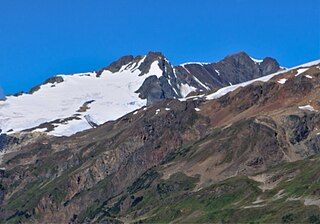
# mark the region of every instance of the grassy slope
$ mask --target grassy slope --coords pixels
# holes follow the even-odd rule
[[[204,223],[208,222],[235,223],[320,223],[320,208],[315,205],[304,206],[304,201],[306,198],[315,199],[320,199],[320,157],[315,157],[311,159],[289,163],[283,163],[269,170],[266,174],[276,179],[281,177],[281,181],[272,189],[263,191],[260,188],[261,183],[255,181],[244,176],[233,177],[221,182],[197,191],[193,191],[199,178],[195,177],[189,177],[181,173],[174,174],[167,180],[161,179],[161,175],[153,169],[153,177],[142,178],[137,182],[125,194],[121,196],[121,201],[116,200],[116,206],[120,207],[126,198],[134,199],[140,197],[139,202],[131,203],[135,200],[131,200],[129,209],[121,214],[120,209],[109,208],[109,211],[115,211],[107,214],[111,217],[131,222],[156,223],[168,223],[172,222],[189,223]]]

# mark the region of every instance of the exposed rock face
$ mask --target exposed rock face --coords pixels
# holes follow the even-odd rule
[[[60,222],[79,220],[84,212],[100,198],[107,201],[121,192],[146,170],[160,163],[167,154],[182,145],[200,138],[205,135],[208,123],[207,119],[197,118],[193,103],[186,103],[174,102],[170,107],[170,111],[161,111],[156,116],[155,112],[156,108],[150,108],[145,113],[142,109],[139,115],[129,114],[116,122],[108,123],[104,126],[98,127],[91,132],[85,132],[71,139],[67,138],[39,139],[35,142],[28,142],[18,154],[13,153],[13,159],[6,160],[5,165],[12,168],[22,168],[3,182],[7,186],[15,182],[28,185],[37,188],[38,196],[29,198],[28,193],[19,195],[7,188],[8,206],[17,209],[14,203],[18,203],[19,213],[15,214],[10,209],[1,214],[5,217],[13,215],[13,217],[37,216],[39,221]],[[22,171],[27,163],[30,169]],[[42,188],[42,183],[48,187]],[[59,209],[61,212],[56,213]]]
[[[3,134],[1,134],[0,137],[0,151],[1,151],[6,147],[8,140],[7,139],[7,135]]]
[[[53,84],[56,83],[60,83],[64,81],[62,77],[58,76],[54,76],[49,78],[42,84],[34,87],[28,92],[28,94],[32,94],[40,89],[41,85],[44,85],[49,83]],[[18,94],[17,96],[19,96]]]
[[[224,59],[216,63],[204,64],[194,63],[190,63],[182,65],[174,66],[168,61],[162,53],[158,52],[149,52],[145,57],[143,62],[135,68],[141,71],[141,76],[149,72],[152,63],[157,62],[162,74],[153,74],[158,77],[151,77],[147,78],[141,87],[135,92],[140,93],[140,97],[147,100],[148,105],[158,102],[165,99],[171,99],[183,97],[181,90],[183,84],[191,87],[197,92],[209,92],[218,88],[247,81],[256,78],[276,72],[280,69],[278,62],[274,59],[267,57],[260,64],[252,60],[246,53],[242,52],[228,56]],[[117,72],[125,65],[129,66],[132,65],[143,58],[142,56],[135,57],[131,56],[126,56],[121,58],[107,67],[97,71],[97,76],[100,76],[103,70],[108,70],[112,72]]]
[[[123,66],[131,62],[135,59],[132,55],[128,55],[130,56],[126,56],[122,57],[118,60],[112,63],[107,67],[99,70],[97,72],[97,77],[99,77],[101,75],[102,71],[106,69],[112,72],[116,72],[120,70],[122,66]]]
[[[150,77],[145,80],[140,88],[136,92],[140,94],[139,97],[143,99],[147,99],[147,106],[161,101],[165,99],[181,98],[181,96],[179,88],[176,77],[174,75],[173,68],[169,61],[159,52],[150,52],[145,59],[141,64],[138,69],[141,71],[141,75],[148,73],[152,64],[156,61],[159,67],[162,72],[161,77],[158,78],[156,75]]]
[[[246,53],[242,52],[236,54],[225,57],[224,59],[216,63],[206,64],[187,64],[183,66],[176,66],[178,77],[189,77],[189,81],[191,79],[190,75],[195,76],[197,79],[211,90],[217,88],[243,82],[250,80],[269,74],[276,72],[280,69],[278,62],[274,59],[268,57],[264,59],[261,63],[254,62]],[[196,86],[204,91],[206,91],[203,85],[198,85]]]
[[[280,69],[279,64],[275,59],[268,57],[266,57],[262,62],[260,65],[260,68],[263,76],[268,74],[276,72]]]
[[[165,222],[186,223],[209,222],[243,222],[267,220],[273,223],[289,220],[299,220],[296,222],[317,221],[320,216],[319,207],[320,153],[320,105],[319,101],[320,89],[320,67],[313,66],[305,73],[295,76],[299,69],[292,70],[272,79],[265,83],[257,82],[229,93],[215,100],[189,100],[181,102],[177,100],[165,100],[165,94],[173,94],[165,84],[168,79],[161,81],[163,77],[173,75],[179,87],[179,75],[172,73],[164,73],[159,79],[156,74],[148,78],[139,90],[140,95],[150,100],[154,104],[130,113],[119,119],[76,134],[69,137],[55,137],[40,133],[21,133],[13,135],[0,135],[0,151],[4,152],[0,172],[0,220],[8,222],[91,223],[115,223],[144,221],[148,223]],[[239,70],[252,69],[252,73],[272,70],[272,65],[261,68],[253,61],[258,67],[249,68],[246,64],[252,61],[242,54],[225,58],[221,65],[228,64],[238,66]],[[151,61],[155,60],[169,70],[169,64],[159,53],[153,53],[141,69],[147,72]],[[93,101],[87,101],[80,110],[86,110]],[[125,66],[125,62],[114,65],[114,69]],[[277,81],[281,78],[288,79],[283,85]]]
[[[260,191],[256,183],[242,178],[246,176],[250,177],[285,163],[305,159],[320,153],[319,142],[320,118],[317,103],[314,104],[314,111],[302,110],[297,107],[318,100],[320,88],[320,69],[310,69],[311,79],[304,76],[289,78],[283,86],[273,79],[266,83],[254,83],[215,100],[207,101],[192,101],[181,102],[176,100],[164,101],[129,114],[119,119],[69,137],[58,138],[34,133],[18,135],[12,144],[8,144],[5,135],[3,140],[6,151],[2,163],[6,170],[2,175],[0,197],[3,201],[0,218],[9,222],[17,220],[24,221],[71,223],[96,222],[118,222],[132,211],[136,212],[130,216],[132,220],[155,217],[154,222],[164,220],[154,209],[164,204],[152,204],[151,195],[157,195],[158,199],[165,199],[168,205],[178,202],[183,198],[195,200],[194,203],[200,203],[199,207],[207,205],[207,201],[189,198],[194,194],[212,195],[214,201],[225,195],[230,198],[229,192],[234,192],[242,203],[250,203],[232,208],[243,212],[243,206],[250,206],[254,199],[247,202],[249,195],[237,192],[239,187],[257,196]],[[288,181],[284,177],[293,178],[301,171],[287,171],[283,173],[281,166],[280,171],[273,175],[274,182],[281,180]],[[233,176],[240,179],[231,185]],[[317,188],[310,187],[313,192],[317,192]],[[205,211],[200,211],[195,216],[200,215]]]
[[[220,62],[208,64],[192,63],[174,66],[159,52],[150,52],[145,56],[125,56],[98,71],[68,75],[60,75],[49,78],[42,84],[31,89],[29,94],[25,94],[7,97],[6,101],[0,103],[0,122],[2,133],[12,134],[21,131],[29,131],[40,130],[51,134],[67,136],[83,130],[89,129],[110,120],[114,120],[145,105],[152,105],[164,100],[184,98],[190,95],[201,94],[215,91],[219,88],[256,78],[279,69],[279,65],[275,60],[268,58],[261,62],[257,62],[242,52],[227,57]],[[110,109],[104,110],[102,105],[109,105]],[[85,106],[88,101],[94,102],[90,106]],[[37,111],[39,119],[32,114]]]

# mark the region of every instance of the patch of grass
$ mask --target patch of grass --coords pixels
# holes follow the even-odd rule
[[[150,169],[147,171],[140,177],[127,189],[130,195],[138,191],[143,189],[147,189],[152,183],[155,179],[159,177],[159,173],[154,169]]]
[[[28,183],[24,189],[14,194],[8,204],[3,208],[6,210],[11,210],[16,211],[17,209],[27,211],[32,211],[38,204],[41,198],[46,195],[52,197],[53,202],[58,203],[62,203],[66,195],[66,189],[64,190],[63,186],[67,181],[71,173],[79,167],[72,167],[61,176],[53,180],[45,180],[50,183],[46,183],[44,180],[40,180]],[[10,220],[16,218],[13,215]]]

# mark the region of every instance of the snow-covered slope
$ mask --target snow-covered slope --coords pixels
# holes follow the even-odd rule
[[[69,75],[59,75],[64,81],[60,83],[49,83],[41,85],[40,89],[32,94],[24,94],[18,97],[12,96],[7,97],[6,101],[0,102],[0,127],[3,132],[12,133],[35,127],[41,124],[59,119],[72,118],[60,123],[59,121],[54,124],[54,129],[49,133],[55,135],[70,135],[92,127],[88,122],[88,117],[95,123],[100,124],[110,120],[116,119],[134,110],[146,105],[146,100],[139,98],[139,94],[135,92],[142,84],[147,77],[156,74],[161,76],[161,71],[154,63],[149,73],[139,76],[140,72],[139,69],[130,69],[135,66],[125,68],[125,66],[118,72],[113,73],[107,70],[103,71],[102,75],[98,78],[95,73],[88,73]],[[41,128],[36,131],[46,131],[48,128]]]
[[[213,93],[206,96],[205,98],[208,100],[210,100],[218,98],[222,96],[239,88],[240,87],[244,87],[258,81],[262,82],[266,82],[270,80],[272,78],[276,76],[281,74],[286,73],[293,70],[298,69],[296,74],[294,75],[297,76],[305,72],[312,66],[318,65],[320,64],[320,60],[316,60],[316,61],[311,62],[297,66],[294,67],[289,69],[278,72],[252,80],[234,85],[224,87]],[[285,79],[280,79],[278,82],[281,84],[283,84],[285,83]]]
[[[17,96],[8,96],[6,101],[0,101],[0,133],[14,133],[24,131],[34,131],[45,132],[58,136],[68,136],[80,131],[94,127],[107,121],[114,120],[141,107],[158,102],[164,99],[185,98],[192,92],[206,93],[218,88],[228,85],[230,80],[236,83],[249,80],[253,77],[260,77],[263,73],[269,73],[267,68],[278,69],[278,64],[274,59],[266,58],[258,64],[243,52],[229,56],[217,63],[187,63],[174,67],[160,52],[151,52],[144,56],[124,56],[107,67],[94,72],[69,75],[59,75],[48,80],[43,84],[34,88],[30,93]],[[231,90],[236,86],[230,86]]]

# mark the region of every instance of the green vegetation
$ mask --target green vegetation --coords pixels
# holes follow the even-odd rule
[[[9,219],[10,222],[17,219],[22,221],[25,217],[20,214],[21,213],[31,212],[37,205],[42,197],[46,195],[55,203],[62,203],[64,200],[67,193],[67,189],[62,187],[64,182],[65,184],[67,180],[72,172],[79,167],[73,167],[68,170],[64,174],[57,178],[52,180],[47,179],[46,181],[40,179],[39,181],[30,182],[24,187],[23,191],[19,191],[14,194],[6,207],[3,208],[6,210],[16,210],[17,208],[21,209]]]
[[[148,182],[148,187],[135,187],[136,191],[131,191],[132,195],[127,195],[126,198],[131,197],[133,202],[138,197],[140,201],[129,209],[125,214],[135,214],[140,211],[143,218],[134,218],[134,222],[151,223],[149,222],[164,223],[176,222],[185,223],[256,223],[320,223],[320,208],[314,205],[308,206],[304,205],[303,199],[295,199],[299,197],[315,197],[319,198],[320,186],[320,168],[319,164],[320,158],[317,158],[311,161],[307,160],[290,163],[284,163],[274,167],[268,171],[269,175],[274,174],[276,179],[282,177],[281,181],[274,189],[263,191],[259,188],[260,183],[241,176],[231,178],[200,190],[195,191],[195,186],[199,179],[195,177],[189,177],[182,173],[176,173],[166,180],[161,179],[159,175],[152,182]],[[156,173],[155,169],[147,172],[150,178],[150,173]],[[139,186],[147,186],[143,184]],[[117,217],[121,219],[121,215]]]

